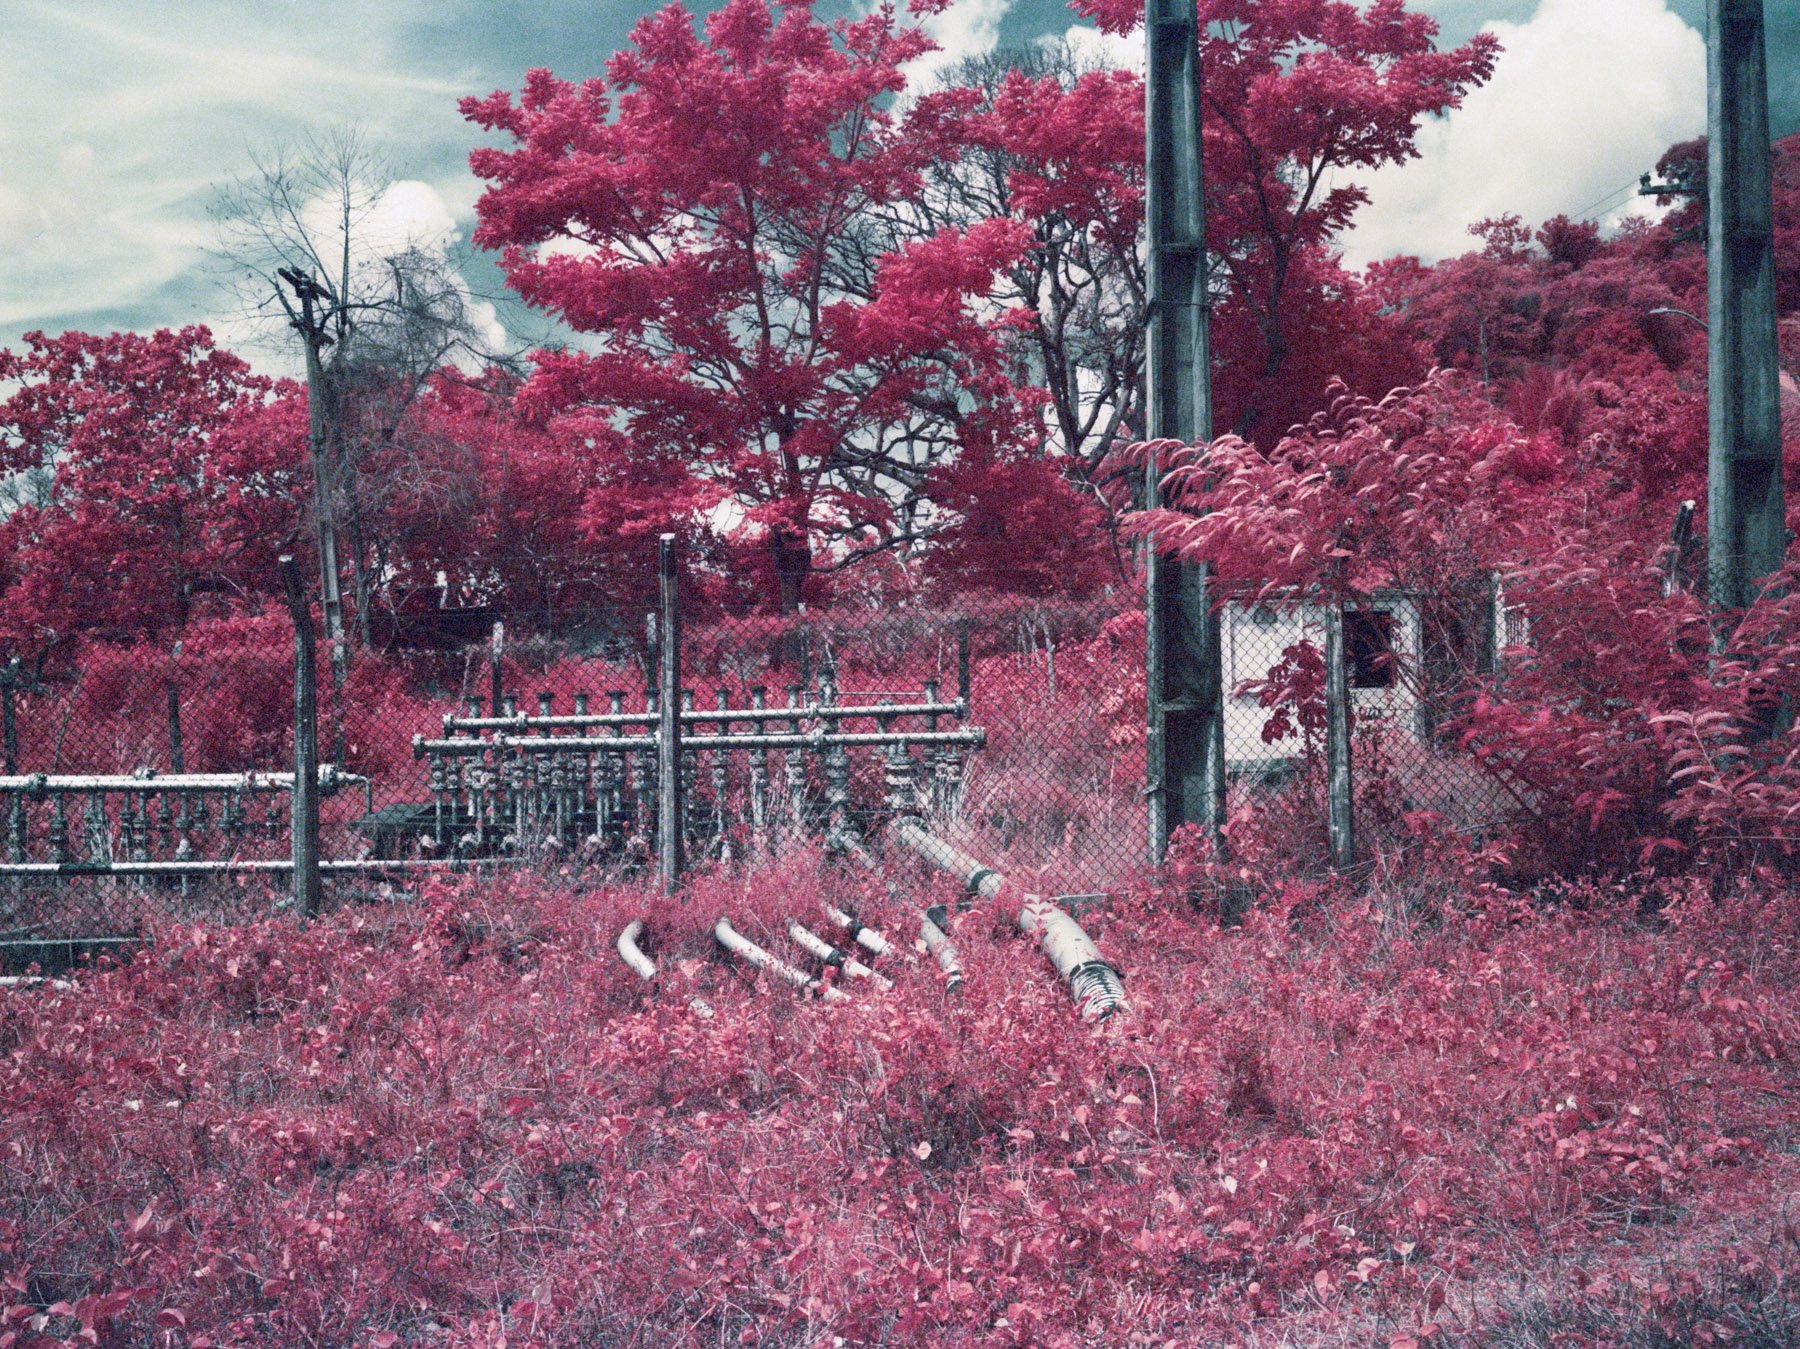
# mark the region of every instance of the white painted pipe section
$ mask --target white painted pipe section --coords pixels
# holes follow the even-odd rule
[[[893,988],[893,981],[851,956],[845,954],[797,921],[790,919],[788,925],[789,934],[796,944],[819,960],[843,970],[847,976],[871,980],[883,988]]]
[[[991,899],[998,895],[1005,882],[1004,876],[961,850],[927,832],[916,818],[902,817],[893,822],[891,829],[897,839],[932,864],[957,877],[971,895]]]
[[[1119,976],[1078,923],[1054,903],[1032,895],[1023,904],[1017,919],[1020,931],[1036,939],[1061,976],[1085,1020],[1100,1020],[1129,1009]]]
[[[823,907],[827,917],[850,933],[853,940],[876,956],[893,956],[900,959],[912,959],[909,953],[893,945],[879,932],[862,924],[859,920],[845,910],[827,903]]]
[[[953,942],[927,912],[921,916],[921,937],[918,945],[936,960],[944,976],[946,994],[958,992],[964,980],[963,970]],[[827,912],[834,920],[853,929],[857,940],[877,954],[892,950],[910,960],[910,955],[860,925],[858,921],[843,911],[827,905]],[[828,840],[873,873],[880,870],[873,856],[853,832],[839,831]],[[888,881],[890,895],[894,892],[893,883]],[[879,939],[881,946],[873,944]]]
[[[46,986],[54,990],[65,991],[72,988],[73,984],[68,981],[46,976],[0,976],[0,990],[7,990],[42,987]]]
[[[936,960],[944,977],[946,994],[958,993],[964,981],[964,973],[954,944],[942,928],[928,916],[921,916],[921,940],[928,953]]]
[[[646,982],[654,980],[657,974],[657,966],[637,945],[638,938],[642,935],[644,925],[641,920],[632,920],[619,934],[616,944],[618,952],[626,966]]]
[[[815,979],[801,970],[782,961],[735,930],[728,918],[720,917],[714,929],[715,938],[725,949],[742,958],[757,968],[766,970],[802,990],[818,990],[825,1001],[849,1001],[846,994]]]
[[[131,774],[54,775],[50,774],[0,775],[0,793],[22,793],[28,795],[133,791],[159,792],[182,791],[210,792],[227,791],[275,792],[292,790],[294,776],[293,772],[257,771],[221,773],[157,773],[150,769]],[[319,787],[329,792],[348,784],[366,782],[363,777],[329,764],[319,766]]]
[[[1129,1009],[1120,977],[1078,923],[1053,902],[1039,896],[1027,895],[1014,918],[1021,932],[1037,941],[1064,981],[1084,1019],[1099,1020]],[[917,820],[901,818],[890,827],[895,838],[929,862],[959,878],[970,893],[986,898],[997,898],[1006,882],[1000,873],[924,830]]]
[[[649,982],[657,978],[657,966],[641,949],[637,943],[644,926],[641,920],[632,920],[621,932],[616,943],[617,950],[625,964],[644,981]],[[693,996],[688,999],[688,1006],[700,1019],[712,1019],[715,1010],[702,998]]]

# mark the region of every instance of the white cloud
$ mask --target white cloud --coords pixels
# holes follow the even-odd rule
[[[938,45],[939,50],[917,58],[905,67],[909,91],[918,92],[931,88],[940,73],[969,58],[988,55],[997,47],[1001,23],[1011,5],[1011,0],[956,0],[946,10],[923,19],[921,25]]]
[[[111,190],[111,175],[117,166],[84,140],[38,150],[26,157],[29,171],[0,182],[0,257],[4,257],[9,279],[0,289],[0,325],[22,324],[48,312],[104,308],[134,302],[181,274],[190,265],[197,238],[191,224],[145,208],[144,201],[122,200]]]
[[[1504,46],[1492,82],[1468,96],[1463,107],[1422,127],[1416,142],[1421,158],[1364,176],[1373,198],[1346,244],[1346,260],[1356,266],[1395,254],[1414,253],[1430,259],[1459,254],[1475,246],[1466,228],[1480,219],[1515,211],[1532,225],[1561,212],[1613,221],[1640,208],[1628,190],[1671,143],[1704,132],[1706,87],[1703,38],[1659,0],[1543,0],[1525,23],[1489,22]]]
[[[1079,24],[1068,27],[1061,37],[1084,67],[1128,70],[1143,73],[1146,62],[1145,42],[1141,31],[1125,35],[1107,33],[1089,25]],[[1054,36],[1049,36],[1039,41],[1052,42],[1059,40]]]

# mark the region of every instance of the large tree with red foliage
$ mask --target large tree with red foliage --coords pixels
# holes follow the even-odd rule
[[[550,418],[531,415],[520,403],[521,379],[495,370],[474,379],[444,370],[427,382],[401,423],[364,464],[365,514],[382,583],[377,602],[394,614],[438,607],[493,606],[507,613],[554,621],[578,611],[619,605],[634,610],[654,601],[655,571],[646,565],[659,532],[694,528],[695,515],[706,498],[684,467],[654,453],[636,454],[632,439],[586,408]]]
[[[0,524],[0,551],[4,551],[3,631],[13,642],[39,648],[77,634],[133,637],[185,623],[198,601],[209,595],[228,600],[270,585],[276,552],[293,541],[301,523],[305,415],[292,390],[255,375],[235,356],[215,348],[205,327],[151,334],[28,333],[23,352],[0,351],[0,383],[18,385],[0,407],[0,472],[38,474],[47,485]]]
[[[793,607],[814,570],[922,536],[931,524],[925,494],[932,468],[947,460],[1003,457],[1032,420],[1005,376],[995,314],[978,303],[1025,241],[1018,223],[999,219],[919,237],[907,228],[926,166],[953,151],[964,97],[941,93],[894,112],[904,64],[931,44],[889,10],[825,25],[805,5],[732,0],[696,32],[691,14],[675,4],[642,21],[602,78],[573,84],[535,70],[517,102],[504,92],[463,104],[473,122],[511,138],[514,148],[477,150],[471,163],[490,185],[479,205],[478,243],[499,249],[512,286],[595,341],[583,348],[544,353],[524,401],[548,409],[590,408],[638,452],[685,464],[712,487],[719,519],[759,539],[768,590]]]

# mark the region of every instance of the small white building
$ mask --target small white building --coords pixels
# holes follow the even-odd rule
[[[1283,607],[1249,606],[1232,600],[1225,605],[1221,619],[1225,697],[1224,729],[1227,767],[1231,772],[1259,774],[1277,771],[1303,752],[1303,741],[1297,726],[1273,740],[1264,735],[1273,714],[1253,693],[1239,692],[1249,682],[1266,680],[1289,648],[1307,641],[1323,656],[1326,632],[1324,606],[1311,604]],[[1356,722],[1366,725],[1378,721],[1406,737],[1423,739],[1427,733],[1420,687],[1423,641],[1420,605],[1403,592],[1380,595],[1360,609],[1346,609],[1344,630],[1347,673]]]

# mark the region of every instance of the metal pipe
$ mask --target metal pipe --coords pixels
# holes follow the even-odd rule
[[[657,965],[638,947],[637,942],[643,931],[643,921],[633,919],[620,933],[615,944],[624,964],[646,982],[653,980],[657,974]]]
[[[825,1002],[848,1001],[848,996],[841,991],[825,984],[793,966],[787,964],[736,931],[728,919],[721,916],[714,928],[715,939],[727,950],[760,969],[764,969],[800,989],[818,992]]]
[[[1042,896],[1026,895],[1014,919],[1021,933],[1035,939],[1067,985],[1083,1017],[1093,1021],[1128,1009],[1120,976],[1075,920]],[[930,863],[958,878],[971,894],[990,899],[998,896],[1006,884],[1004,876],[948,843],[929,834],[914,819],[899,819],[890,826],[891,836]]]
[[[282,555],[279,561],[292,623],[295,656],[294,703],[294,773],[290,776],[292,808],[291,851],[294,902],[304,920],[315,916],[321,903],[319,817],[319,755],[317,731],[317,692],[315,684],[315,634],[297,563],[291,555]],[[340,614],[332,631],[334,670],[335,713],[341,731],[342,709],[342,634]],[[324,596],[328,616],[334,614],[335,580]]]
[[[657,818],[656,841],[659,882],[664,893],[671,893],[678,887],[682,873],[685,823],[680,710],[681,642],[680,596],[676,536],[667,532],[659,537],[660,627],[658,633],[658,676],[659,722],[657,734]]]
[[[0,863],[0,876],[63,876],[162,875],[252,873],[283,873],[293,870],[292,858],[268,859],[149,861],[87,861]],[[321,872],[377,872],[471,868],[475,867],[523,865],[527,859],[508,857],[435,859],[361,859],[321,860],[318,865]]]
[[[158,774],[147,769],[131,774],[52,775],[48,774],[0,775],[0,794],[15,793],[30,796],[108,792],[291,792],[295,775],[291,772],[255,771],[232,773],[180,773]],[[345,785],[366,783],[366,778],[326,763],[318,768],[319,790],[330,794]]]
[[[1092,1021],[1103,1020],[1117,1012],[1129,1012],[1120,976],[1077,922],[1053,902],[1038,896],[1027,896],[1016,921],[1022,933],[1035,938],[1062,978],[1084,1019]]]
[[[827,917],[848,931],[852,940],[877,956],[893,956],[903,959],[909,958],[909,953],[890,942],[879,932],[863,924],[849,912],[827,903],[823,907]]]
[[[790,749],[902,745],[950,745],[984,748],[988,737],[985,727],[951,731],[839,732],[765,733],[736,733],[728,735],[681,736],[681,746],[688,750],[751,748]],[[535,753],[653,750],[660,744],[657,735],[553,738],[499,734],[487,739],[413,737],[413,754],[416,759],[428,754],[477,754],[496,749]]]
[[[893,981],[853,957],[847,955],[796,920],[789,918],[788,933],[795,943],[819,960],[833,967],[842,969],[847,976],[871,980],[883,988],[893,988]]]
[[[915,817],[903,817],[892,822],[889,830],[897,840],[939,869],[955,876],[970,895],[985,899],[996,898],[1005,882],[1004,876],[968,854],[925,830]]]
[[[953,994],[959,991],[964,981],[964,973],[954,943],[938,924],[928,915],[922,915],[921,920],[921,941],[927,951],[938,964],[944,977],[946,994]]]
[[[1348,678],[1344,607],[1340,600],[1326,607],[1325,668],[1327,800],[1328,836],[1334,867],[1346,871],[1354,864],[1355,844],[1351,723],[1351,696]]]
[[[651,982],[657,977],[658,967],[637,945],[645,927],[642,921],[633,919],[621,932],[616,942],[616,947],[624,963],[645,982]],[[688,998],[688,1007],[701,1019],[711,1019],[715,1013],[710,1004],[698,996]]]
[[[658,720],[653,713],[610,712],[581,714],[493,716],[459,716],[447,713],[443,719],[444,731],[520,730],[525,729],[573,729],[585,727],[650,726]],[[967,703],[930,700],[918,703],[883,705],[803,705],[797,710],[803,719],[833,720],[872,719],[882,716],[941,716],[967,717]],[[680,713],[683,725],[726,722],[751,722],[762,724],[787,719],[791,714],[785,709],[754,708],[696,709]]]
[[[73,984],[69,981],[41,975],[29,975],[25,976],[0,976],[0,990],[8,990],[41,987],[48,987],[58,991],[66,991],[73,988]]]

